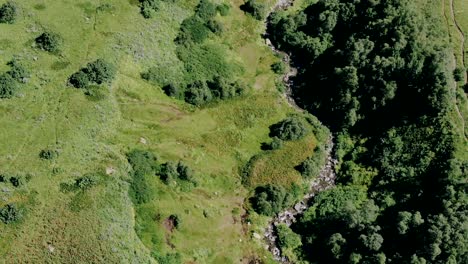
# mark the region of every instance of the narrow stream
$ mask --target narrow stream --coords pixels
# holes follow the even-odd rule
[[[277,235],[275,226],[282,224],[289,226],[296,222],[298,217],[304,213],[310,206],[311,200],[317,193],[332,188],[335,184],[335,179],[336,177],[334,169],[337,163],[337,160],[333,158],[333,138],[331,135],[326,146],[327,159],[326,163],[316,178],[310,182],[309,191],[304,195],[303,199],[292,207],[285,210],[274,217],[265,229],[264,238],[269,251],[273,254],[275,260],[281,263],[291,263],[282,253],[277,244]],[[264,36],[266,44],[272,49],[273,52],[282,56],[282,61],[289,66],[288,72],[284,74],[283,81],[286,88],[284,95],[290,105],[299,111],[305,111],[297,105],[292,95],[292,88],[293,84],[291,80],[297,73],[297,69],[292,66],[291,63],[290,55],[285,52],[278,50],[272,43],[267,34]],[[272,12],[290,7],[293,4],[294,0],[279,0],[271,10],[268,16],[266,23],[270,23],[270,16]]]

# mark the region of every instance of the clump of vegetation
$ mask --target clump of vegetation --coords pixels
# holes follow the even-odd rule
[[[280,61],[278,61],[276,62],[271,65],[271,69],[277,74],[284,74],[286,70],[286,66],[284,62]]]
[[[0,7],[0,23],[4,23],[11,24],[15,22],[17,15],[17,7],[15,3],[10,1],[5,3]]]
[[[275,227],[278,237],[278,244],[281,249],[282,255],[288,257],[289,261],[296,262],[297,262],[297,257],[295,252],[298,248],[302,246],[301,237],[297,234],[292,231],[289,227],[284,224],[280,224]]]
[[[25,83],[26,83],[28,78],[30,77],[30,73],[29,72],[17,59],[13,59],[7,63],[7,65],[10,66],[10,70],[6,72],[14,79],[18,82]]]
[[[34,40],[38,48],[53,53],[58,52],[62,43],[62,39],[61,36],[56,33],[50,32],[44,32]]]
[[[169,216],[169,220],[173,223],[175,228],[177,229],[179,228],[181,224],[181,220],[179,216],[175,214],[173,214]]]
[[[89,100],[94,101],[98,101],[102,100],[106,98],[106,94],[103,87],[96,85],[88,85],[90,86],[86,87],[84,94],[88,97]]]
[[[275,136],[276,137],[273,137],[271,142],[269,143],[265,143],[262,145],[262,149],[265,150],[275,150],[280,149],[283,145],[283,140]]]
[[[9,180],[12,185],[17,188],[22,186],[26,184],[27,181],[25,177],[21,175],[14,175],[16,176],[11,176]]]
[[[59,155],[59,154],[58,150],[52,149],[43,149],[45,150],[41,150],[40,154],[39,152],[39,157],[42,159],[47,160],[51,160],[56,159]]]
[[[6,73],[2,73],[4,74],[0,74],[0,98],[12,98],[16,93],[19,87],[18,84],[14,78],[10,75]]]
[[[80,190],[83,191],[87,190],[95,186],[99,183],[100,179],[100,176],[95,174],[85,174],[85,175],[75,180],[75,187]]]
[[[154,196],[146,177],[155,175],[156,173],[160,171],[160,166],[158,162],[158,158],[152,153],[148,151],[138,150],[137,149],[127,153],[127,159],[131,166],[133,170],[132,174],[132,178],[130,190],[130,194],[136,204],[140,204],[145,203],[150,201]]]
[[[275,124],[270,127],[270,137],[277,137],[282,140],[297,140],[302,138],[309,132],[304,122],[301,117],[297,116],[292,116],[287,118],[276,124]]]
[[[227,16],[229,14],[231,7],[230,5],[226,3],[221,3],[223,4],[218,5],[216,8],[220,15],[223,16]]]
[[[155,13],[159,8],[159,4],[160,0],[140,0],[140,12],[144,18],[148,19],[154,17]]]
[[[463,81],[464,77],[464,74],[466,70],[462,67],[457,67],[454,71],[453,73],[455,81],[458,82]]]
[[[83,68],[79,71],[71,75],[69,79],[70,84],[77,88],[85,88],[92,84],[96,84],[101,85],[99,84],[110,83],[114,79],[116,72],[115,66],[102,59],[99,59],[95,61],[87,64],[87,66]]]
[[[16,204],[12,203],[13,204],[8,204],[1,208],[0,209],[0,219],[4,224],[8,224],[16,222],[22,219],[23,215],[23,214],[22,210],[17,207]]]
[[[281,186],[267,185],[265,186],[260,186],[255,189],[255,193],[251,200],[252,205],[255,211],[260,214],[271,216],[279,212],[284,208],[291,203],[292,198],[290,194],[286,192],[285,188]]]
[[[264,19],[267,12],[267,6],[261,3],[256,0],[248,0],[248,1],[244,3],[245,4],[241,6],[241,10],[242,10],[247,13],[248,13],[257,20],[261,20],[260,21]]]
[[[194,178],[194,174],[192,170],[185,164],[181,161],[177,163],[173,162],[170,161],[163,164],[161,166],[159,173],[160,178],[167,184],[169,184],[174,181],[176,180],[180,180],[195,183]]]
[[[182,258],[180,254],[181,253],[169,253],[164,255],[159,253],[155,251],[155,252],[152,253],[152,256],[161,264],[181,264],[182,262]]]

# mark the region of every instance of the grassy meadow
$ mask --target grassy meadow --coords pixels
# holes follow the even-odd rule
[[[138,1],[118,0],[87,1],[83,0],[17,0],[20,14],[15,24],[0,24],[0,72],[8,71],[6,63],[16,57],[31,73],[31,78],[13,99],[0,99],[0,174],[28,175],[29,181],[18,188],[8,183],[0,183],[0,205],[14,202],[23,208],[24,216],[20,222],[8,225],[0,223],[0,263],[156,263],[154,256],[178,252],[185,263],[238,263],[257,258],[270,259],[259,240],[252,238],[252,227],[241,221],[245,202],[252,191],[242,185],[239,170],[253,156],[261,152],[261,143],[269,141],[269,127],[294,111],[275,88],[275,80],[280,78],[270,70],[270,65],[278,60],[260,37],[265,25],[244,14],[239,8],[243,1],[232,1],[229,15],[217,18],[226,28],[222,36],[210,38],[208,42],[221,47],[226,53],[226,57],[242,66],[240,77],[250,88],[248,93],[238,98],[196,107],[166,96],[159,86],[144,81],[139,74],[151,67],[160,69],[162,78],[174,79],[182,78],[183,63],[177,58],[175,41],[181,21],[192,14],[197,1],[163,2],[154,19],[144,19],[139,12]],[[124,154],[135,148],[153,151],[164,161],[182,160],[194,170],[198,186],[188,191],[181,186],[167,186],[156,177],[148,178],[156,198],[145,205],[134,206],[128,195],[130,169]],[[258,178],[255,183],[300,181],[299,174],[291,168],[284,168],[278,161],[292,161],[296,164],[311,155],[316,144],[314,136],[310,135],[300,142],[291,142],[281,150],[265,155],[262,163],[256,167]],[[111,86],[107,87],[102,100],[91,100],[80,90],[67,85],[68,77],[89,62],[101,57],[117,66],[117,75]],[[46,30],[56,32],[64,38],[60,52],[51,54],[34,47],[34,39]],[[102,175],[98,185],[86,191],[72,191],[62,188],[87,173]],[[181,226],[176,230],[168,230],[163,221],[172,213],[181,216]],[[38,156],[43,149],[56,149],[60,156],[52,160],[43,160]],[[288,176],[282,179],[281,170]],[[268,176],[276,171],[274,178]]]

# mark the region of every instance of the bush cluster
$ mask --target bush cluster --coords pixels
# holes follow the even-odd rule
[[[297,140],[302,138],[309,132],[304,122],[301,117],[297,116],[291,116],[270,127],[270,137],[277,137],[282,140]]]
[[[454,71],[453,73],[455,81],[459,82],[464,80],[464,74],[466,70],[465,69],[461,67],[457,67]]]
[[[160,1],[158,0],[140,0],[140,12],[144,18],[148,19],[154,17],[155,13],[159,8],[158,4],[159,4]]]
[[[244,3],[241,7],[241,11],[242,10],[247,13],[248,13],[257,20],[263,20],[265,17],[267,13],[267,7],[263,4],[259,2],[256,0],[248,0],[248,1]]]
[[[192,170],[185,164],[181,161],[180,161],[176,163],[174,162],[167,162],[161,165],[161,168],[159,174],[160,178],[167,184],[168,184],[178,179],[184,181],[193,182],[194,184],[194,174]]]
[[[91,188],[98,184],[100,180],[100,176],[96,174],[89,173],[82,176],[75,180],[75,187],[78,189],[83,191]]]
[[[158,162],[158,158],[152,153],[148,151],[140,150],[136,149],[131,151],[132,152],[127,153],[127,159],[131,166],[133,171],[132,172],[133,175],[130,188],[130,194],[135,203],[138,204],[149,202],[154,196],[146,177],[155,175],[160,169],[160,166]]]
[[[39,157],[42,159],[47,160],[51,160],[55,159],[59,156],[59,152],[57,150],[51,149],[43,149],[45,150],[41,150],[40,154],[39,152]]]
[[[51,32],[45,32],[38,36],[35,40],[35,44],[36,42],[37,47],[43,50],[54,53],[59,51],[62,43],[62,38],[58,34]]]
[[[163,90],[167,95],[175,98],[184,100],[188,103],[199,106],[210,102],[216,99],[224,100],[238,96],[243,94],[246,88],[239,82],[231,82],[220,76],[216,76],[214,80],[208,81],[196,81],[190,84],[185,87],[182,87],[179,85],[170,84],[163,87]]]
[[[96,61],[88,63],[86,67],[83,68],[79,71],[71,75],[69,79],[69,83],[73,86],[77,88],[87,88],[91,84],[96,84],[100,85],[101,84],[110,82],[114,79],[116,72],[115,66],[101,59],[97,59]]]
[[[252,205],[254,209],[257,213],[269,216],[272,216],[288,206],[293,198],[291,194],[287,193],[284,187],[271,185],[264,186],[260,186],[255,189],[255,193],[251,200]]]
[[[23,214],[22,210],[17,207],[16,204],[12,203],[13,204],[8,204],[1,208],[0,209],[0,219],[4,224],[8,224],[19,221],[22,218]]]
[[[28,78],[30,77],[30,74],[25,68],[17,59],[13,59],[6,64],[11,68],[5,73],[0,73],[0,98],[12,98],[20,87],[19,83],[26,83]]]
[[[11,185],[17,188],[23,186],[28,182],[29,182],[32,177],[32,175],[28,174],[24,175],[18,174],[12,174],[12,175],[5,173],[1,174],[0,175],[0,183],[7,183],[7,182],[11,183]]]
[[[194,15],[186,19],[182,22],[179,35],[176,39],[176,43],[182,45],[188,45],[196,43],[201,43],[208,37],[211,32],[218,34],[222,32],[223,28],[221,24],[217,21],[215,19],[216,14],[221,10],[225,12],[226,7],[218,6],[212,3],[208,0],[201,0],[199,4],[196,8]]]
[[[17,59],[14,59],[10,61],[6,64],[11,68],[7,72],[8,76],[9,75],[18,82],[25,83],[26,83],[28,78],[30,77],[30,73],[29,72]]]
[[[15,22],[17,15],[17,7],[15,3],[10,1],[5,3],[0,7],[0,23],[4,23],[11,24]]]

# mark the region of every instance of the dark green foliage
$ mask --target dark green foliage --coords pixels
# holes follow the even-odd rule
[[[170,84],[163,87],[163,92],[164,90],[165,94],[171,97],[178,99],[184,99],[185,97],[184,93],[184,89],[180,88],[180,86],[172,84]]]
[[[163,181],[167,184],[169,184],[174,181],[179,180],[190,182],[194,183],[194,174],[192,170],[186,165],[181,161],[180,161],[176,163],[174,162],[168,162],[161,165],[161,168],[159,172],[159,175]]]
[[[11,67],[10,68],[10,70],[6,72],[14,79],[18,82],[25,83],[30,76],[30,74],[25,68],[17,59],[13,59],[6,64]]]
[[[229,14],[231,7],[229,4],[224,3],[219,5],[216,8],[220,15],[223,16],[227,16]]]
[[[453,74],[455,81],[459,82],[464,80],[464,75],[466,71],[465,69],[461,67],[457,67],[454,71]]]
[[[59,156],[59,152],[57,150],[51,149],[43,149],[45,150],[41,150],[40,154],[39,152],[39,157],[42,159],[47,160],[51,160],[55,159]]]
[[[251,198],[251,202],[254,209],[257,213],[269,216],[273,216],[275,214],[279,212],[284,208],[288,206],[291,201],[292,197],[287,193],[283,186],[279,186],[267,185],[265,186],[260,186],[255,189],[254,197]]]
[[[111,64],[101,59],[95,61],[87,64],[87,66],[79,71],[73,74],[69,79],[70,84],[77,88],[85,88],[92,83],[97,84],[110,83],[114,79],[116,72],[116,68]]]
[[[148,19],[154,17],[155,13],[159,8],[158,6],[159,2],[159,0],[140,0],[140,12],[144,18]]]
[[[23,216],[22,210],[17,207],[16,204],[8,204],[1,208],[0,209],[0,219],[4,224],[8,224],[16,222],[20,220]]]
[[[161,255],[160,253],[153,252],[153,257],[161,264],[180,264],[182,263],[182,259],[180,253],[170,253],[165,255]]]
[[[169,216],[169,220],[172,221],[173,224],[176,229],[178,229],[179,228],[181,224],[181,220],[179,216],[174,214],[173,214]]]
[[[275,150],[280,149],[283,145],[283,140],[282,140],[277,137],[273,137],[271,142],[263,145],[262,148],[262,149],[267,150]]]
[[[223,24],[220,22],[214,19],[210,19],[206,24],[207,28],[212,32],[217,35],[221,35],[221,34],[224,30]]]
[[[160,170],[160,166],[158,162],[156,157],[150,151],[136,150],[130,151],[132,152],[127,153],[127,157],[128,161],[132,167],[133,171],[133,176],[130,190],[130,194],[136,204],[140,204],[148,202],[154,197],[153,192],[146,178],[147,176],[151,176]]]
[[[301,117],[296,116],[292,116],[287,118],[276,124],[275,124],[270,127],[270,137],[277,137],[283,140],[297,140],[303,138],[308,132],[307,128],[303,121]]]
[[[193,83],[188,86],[185,92],[185,99],[188,103],[199,106],[206,103],[210,102],[213,98],[212,92],[211,91],[206,83],[201,81],[198,81]]]
[[[75,180],[75,187],[80,190],[83,191],[87,190],[95,186],[99,183],[100,179],[100,177],[99,175],[91,174],[87,174]]]
[[[264,19],[267,12],[267,7],[263,4],[259,2],[256,0],[248,0],[248,1],[244,3],[245,4],[241,6],[241,10],[242,10],[247,13],[248,13],[258,20],[262,20]]]
[[[209,37],[210,29],[206,26],[207,21],[202,20],[199,16],[192,16],[182,22],[180,32],[176,40],[176,44],[184,45],[192,43],[201,43]]]
[[[21,175],[17,175],[15,176],[11,176],[9,180],[11,184],[15,187],[20,187],[26,184],[26,178]]]
[[[17,82],[16,81],[11,75],[4,73],[5,74],[0,74],[0,98],[10,98],[14,96],[19,87]]]
[[[234,83],[230,82],[225,78],[220,76],[216,76],[213,80],[207,83],[208,87],[212,93],[215,98],[218,98],[223,100],[235,97],[243,94],[245,89],[240,83],[236,82]]]
[[[286,70],[286,66],[285,65],[282,61],[278,61],[278,62],[273,63],[271,67],[272,70],[277,74],[284,74]]]
[[[44,32],[34,40],[38,48],[49,52],[54,53],[59,51],[63,40],[62,39],[57,33],[49,32]]]
[[[17,7],[15,3],[10,1],[5,3],[0,7],[0,23],[4,23],[11,24],[15,22],[17,15]]]
[[[313,156],[308,158],[297,167],[297,169],[301,174],[304,178],[317,177],[319,174],[321,169],[324,165],[326,162],[326,154],[325,150],[321,147],[317,147],[314,151],[314,152]]]
[[[197,16],[203,21],[206,22],[210,20],[216,15],[217,11],[217,6],[209,1],[210,0],[201,0],[195,11]]]
[[[81,71],[78,71],[70,76],[69,80],[70,84],[76,88],[85,88],[89,85],[90,81],[88,76],[85,72]]]

